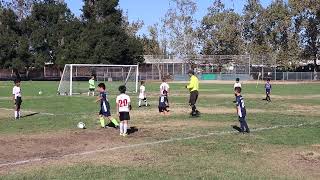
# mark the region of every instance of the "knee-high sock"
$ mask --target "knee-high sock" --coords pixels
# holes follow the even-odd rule
[[[102,117],[100,117],[100,121],[101,127],[105,128],[103,127],[107,126],[105,124],[105,119]]]
[[[119,125],[118,121],[114,118],[112,118],[111,121],[115,126],[119,126]]]
[[[138,104],[140,108],[141,104],[141,99],[139,99],[139,104]]]
[[[14,114],[14,118],[18,118],[18,111],[15,111]]]
[[[128,134],[127,133],[128,124],[126,123],[124,123],[123,132],[124,134]]]
[[[122,122],[120,122],[120,133],[123,134],[124,132],[124,123]]]
[[[144,103],[145,101],[145,106],[148,106],[147,100],[145,98]]]
[[[21,118],[21,111],[19,109],[18,113],[18,117]]]

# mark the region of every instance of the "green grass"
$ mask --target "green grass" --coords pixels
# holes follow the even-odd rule
[[[45,166],[25,171],[13,171],[9,174],[0,176],[0,179],[111,179],[299,179],[303,178],[312,179],[317,179],[316,172],[303,174],[286,168],[287,159],[281,157],[277,160],[269,159],[267,155],[277,156],[277,150],[281,149],[288,152],[315,151],[310,147],[315,144],[320,144],[320,113],[316,113],[320,103],[319,98],[312,97],[320,92],[320,84],[308,84],[274,85],[272,94],[276,96],[271,104],[260,100],[265,96],[262,84],[257,89],[255,84],[245,84],[243,88],[243,94],[248,112],[247,121],[252,128],[267,127],[283,125],[313,124],[299,127],[282,128],[255,132],[250,135],[231,134],[225,135],[215,135],[208,137],[185,140],[145,147],[151,154],[151,159],[139,161],[134,165],[119,163],[111,164],[107,162],[100,164],[90,161],[62,166]],[[0,116],[0,135],[12,136],[17,134],[21,135],[62,132],[76,129],[77,122],[81,121],[86,123],[88,129],[94,130],[99,105],[95,103],[95,97],[79,96],[68,97],[56,95],[58,82],[22,82],[23,100],[23,110],[54,114],[53,116],[42,114],[26,117],[19,121],[13,121],[11,116]],[[159,137],[151,136],[138,139],[130,138],[130,143],[150,142],[177,137],[185,137],[213,132],[230,131],[230,125],[238,124],[236,113],[227,112],[223,113],[209,113],[210,109],[235,109],[233,102],[232,85],[222,84],[201,84],[200,98],[198,104],[199,110],[206,110],[199,119],[191,119],[187,113],[179,113],[172,108],[172,114],[168,117],[163,117],[155,113],[142,118],[132,117],[131,124],[139,127],[139,125],[165,123],[167,129],[163,132],[151,128]],[[173,107],[188,110],[187,102],[188,92],[183,88],[184,84],[171,84],[171,94],[178,95],[169,97]],[[0,108],[12,108],[11,92],[12,82],[0,82]],[[137,109],[137,95],[132,94],[134,113],[156,109],[158,96],[149,96],[148,100],[152,103],[149,109]],[[147,83],[147,93],[158,94],[159,83]],[[185,127],[170,127],[170,123],[189,122],[196,125]],[[111,91],[109,99],[114,113],[116,91]],[[296,165],[297,169],[302,171],[304,165]],[[43,95],[38,95],[39,90],[43,91]],[[302,105],[303,109],[296,108]],[[215,123],[221,123],[218,127]],[[224,95],[230,94],[229,98]],[[117,85],[109,85],[113,87]]]

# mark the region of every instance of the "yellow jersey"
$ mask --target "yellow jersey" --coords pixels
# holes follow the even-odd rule
[[[198,78],[194,75],[192,75],[190,79],[189,85],[187,87],[190,91],[191,92],[200,90],[199,89],[199,82]]]

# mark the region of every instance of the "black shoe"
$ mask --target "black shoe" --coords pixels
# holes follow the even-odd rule
[[[250,132],[250,130],[246,130],[245,132],[249,134]]]
[[[141,106],[138,107],[141,108]]]

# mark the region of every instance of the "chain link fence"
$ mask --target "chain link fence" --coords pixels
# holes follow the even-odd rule
[[[188,80],[187,73],[189,69],[194,69],[198,75],[203,80],[233,80],[237,78],[244,80],[258,80],[256,79],[264,80],[269,78],[273,80],[292,81],[308,81],[319,80],[319,73],[311,72],[282,72],[277,71],[278,65],[272,56],[232,55],[214,55],[210,56],[192,56],[185,58],[180,58],[173,56],[145,56],[145,64],[141,65],[139,74],[141,80],[160,80],[164,77],[177,81],[181,81]]]

